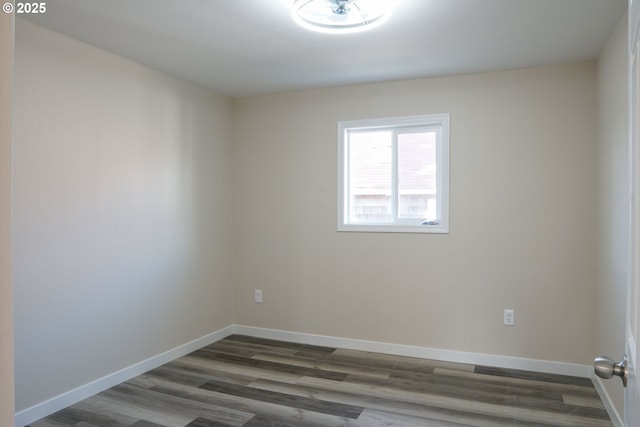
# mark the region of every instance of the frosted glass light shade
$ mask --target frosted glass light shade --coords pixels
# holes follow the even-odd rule
[[[393,0],[295,0],[293,6],[293,17],[296,22],[303,27],[315,31],[329,33],[350,33],[363,31],[377,27],[383,23],[389,18],[392,7]]]

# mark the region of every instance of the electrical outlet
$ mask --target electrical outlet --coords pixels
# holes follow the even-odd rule
[[[254,302],[257,303],[262,303],[262,290],[260,289],[255,289],[254,292]]]
[[[505,309],[503,313],[503,322],[505,326],[515,326],[515,311],[510,309]]]

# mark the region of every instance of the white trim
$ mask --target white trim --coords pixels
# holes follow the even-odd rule
[[[233,325],[233,333],[256,337],[308,344],[397,355],[461,363],[475,364],[503,368],[514,369],[573,376],[585,378],[591,378],[592,366],[570,363],[497,355],[467,352],[406,345],[328,336],[278,330],[240,325]]]
[[[409,226],[398,224],[393,225],[387,224],[378,225],[374,223],[360,224],[354,224],[340,225],[339,224],[336,231],[345,232],[372,232],[395,233],[414,233],[437,234],[449,234],[448,228],[438,225],[428,225],[420,226],[422,225]]]
[[[38,420],[87,398],[153,369],[233,334],[234,327],[231,325],[219,330],[142,361],[76,388],[16,413],[15,418],[15,427],[21,427]]]
[[[382,353],[396,355],[505,368],[590,378],[593,371],[592,366],[560,362],[449,350],[347,338],[286,331],[234,324],[110,374],[16,413],[15,418],[15,427],[22,427],[143,373],[204,347],[233,334],[238,334],[261,338],[273,339],[291,342]],[[621,420],[602,385],[595,381],[596,387],[614,423]]]
[[[615,406],[611,397],[604,386],[601,378],[597,377],[593,371],[591,374],[591,378],[595,388],[612,422],[615,427],[625,427],[622,416],[617,410]]]

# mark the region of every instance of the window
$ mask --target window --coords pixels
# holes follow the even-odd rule
[[[431,115],[368,120],[344,121],[338,123],[338,231],[448,233],[449,114]]]

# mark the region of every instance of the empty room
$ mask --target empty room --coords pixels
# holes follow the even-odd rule
[[[50,0],[39,2],[4,1],[0,26],[0,426],[30,427],[384,426],[640,426],[640,387],[635,375],[640,299],[640,212],[637,208],[640,60],[636,59],[639,8],[637,0]]]

